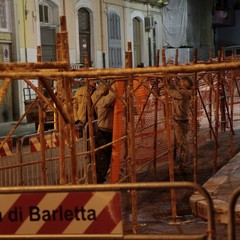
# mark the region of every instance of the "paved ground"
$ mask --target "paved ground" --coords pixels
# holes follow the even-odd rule
[[[210,194],[213,200],[214,205],[215,209],[215,214],[217,221],[227,224],[229,219],[228,212],[230,197],[233,192],[236,188],[240,187],[240,153],[238,153],[223,167],[212,177],[206,182],[203,186]],[[207,205],[205,199],[198,193],[196,193],[191,196],[190,201],[193,212],[200,217],[206,218]],[[240,222],[240,196],[235,209],[236,221]]]
[[[176,190],[177,206],[177,219],[173,221],[172,216],[171,196],[170,191],[156,191],[138,194],[138,233],[170,234],[201,234],[207,232],[206,206],[202,197],[190,190]],[[234,157],[230,160],[229,155],[229,132],[219,133],[219,143],[217,165],[217,173],[213,173],[213,167],[214,144],[213,140],[209,140],[203,145],[198,148],[198,171],[197,176],[198,184],[203,185],[213,198],[216,218],[216,240],[228,240],[228,220],[226,208],[227,209],[229,197],[237,186],[240,186],[240,154],[238,154],[240,150],[240,132],[237,128],[233,137],[233,146],[232,153]],[[168,162],[157,165],[158,172],[155,176],[151,167],[149,167],[138,174],[138,181],[142,182],[161,181],[169,181],[168,172]],[[124,216],[124,221],[126,229],[130,231],[131,221],[131,212],[126,209]],[[175,181],[185,181],[184,176],[180,175],[175,175]],[[240,226],[238,222],[236,225],[237,239],[240,239]]]

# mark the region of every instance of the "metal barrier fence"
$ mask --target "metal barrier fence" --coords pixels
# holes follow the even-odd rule
[[[199,185],[188,182],[167,182],[163,183],[155,182],[150,183],[131,183],[127,184],[89,185],[51,186],[30,187],[0,188],[0,199],[9,198],[9,203],[1,200],[0,209],[0,219],[2,228],[1,229],[0,239],[90,239],[145,239],[149,240],[154,239],[180,239],[184,240],[199,239],[204,239],[215,240],[215,226],[213,204],[211,197],[205,189]],[[141,190],[174,189],[193,189],[199,191],[207,201],[208,221],[208,225],[205,233],[199,234],[150,234],[138,234],[137,231],[127,235],[124,231],[117,233],[113,232],[100,234],[95,232],[107,225],[111,223],[110,219],[113,219],[116,226],[111,226],[112,231],[122,225],[122,219],[117,217],[116,211],[119,211],[119,207],[116,204],[115,200],[104,201],[105,206],[100,206],[99,193],[103,191],[106,199],[109,195],[114,196],[111,192],[119,192],[123,193],[130,190],[134,194]],[[92,223],[89,219],[81,222],[78,216],[73,217],[69,215],[70,209],[74,207],[74,200],[81,202],[75,198],[71,200],[72,204],[67,206],[68,214],[60,214],[61,221],[55,225],[56,208],[64,208],[64,202],[69,203],[69,195],[78,193],[80,198],[86,198],[84,193],[89,193],[84,205],[76,207],[83,208],[87,206],[96,212],[96,217]],[[74,229],[72,228],[72,232],[64,232],[70,222],[69,220],[77,222]],[[83,229],[90,229],[85,226],[95,224],[99,224],[89,232],[83,233]],[[35,219],[31,219],[28,208],[30,206],[35,209],[34,214]],[[43,232],[43,224],[45,231],[51,229],[51,234],[41,234],[41,229]],[[105,218],[103,220],[102,215],[107,210],[111,213],[105,214],[109,219]],[[36,221],[36,217],[39,217],[41,211],[44,219]],[[136,229],[136,222],[132,220],[132,229]],[[30,203],[23,200],[27,197],[32,199]],[[45,213],[53,211],[51,216]],[[136,214],[132,208],[132,215]],[[35,213],[37,208],[40,213]],[[33,193],[35,201],[31,197]],[[91,210],[84,210],[85,213]],[[63,221],[68,219],[67,223]],[[77,210],[78,213],[83,211]],[[40,200],[36,200],[39,196]],[[51,226],[50,228],[45,225]]]
[[[47,185],[60,185],[60,161],[58,141],[55,131],[46,131],[45,136],[46,147],[44,153],[46,161],[46,168],[43,170],[41,159],[41,148],[39,138],[39,134],[35,134],[27,135],[21,138],[14,137],[10,138],[8,143],[9,149],[7,156],[0,157],[0,186],[31,186],[42,185],[42,171],[47,177]],[[88,179],[89,159],[87,153],[79,154],[85,151],[82,149],[84,148],[83,139],[79,138],[76,142],[77,154],[77,170],[79,183],[87,183]],[[66,183],[70,183],[71,181],[70,160],[69,149],[66,143],[65,154],[65,167]]]
[[[230,197],[228,208],[229,214],[228,212],[229,216],[228,231],[228,240],[236,240],[237,235],[236,230],[235,221],[235,217],[236,215],[235,210],[238,198],[239,198],[240,194],[240,187],[237,187],[233,192]],[[239,219],[239,216],[238,217]]]

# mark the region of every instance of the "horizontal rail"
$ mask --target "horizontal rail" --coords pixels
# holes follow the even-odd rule
[[[204,71],[204,72],[208,71],[231,70],[235,69],[236,70],[240,68],[240,62],[230,62],[226,63],[225,62],[221,63],[211,63],[188,65],[167,66],[161,67],[152,67],[140,68],[106,69],[85,69],[77,71],[65,71],[59,72],[58,70],[44,71],[45,70],[40,71],[32,69],[32,70],[27,72],[25,71],[0,71],[0,78],[9,78],[18,80],[22,78],[39,78],[43,77],[48,78],[57,78],[61,77],[78,78],[84,77],[86,78],[102,76],[124,76],[138,74],[145,74],[152,73],[159,74],[160,78],[160,74],[169,73],[188,73],[199,72]],[[1,70],[1,63],[0,68]]]

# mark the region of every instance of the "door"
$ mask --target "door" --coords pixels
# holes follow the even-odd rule
[[[133,42],[134,60],[134,67],[135,67],[142,62],[142,49],[141,32],[141,25],[139,19],[135,18],[133,20]]]
[[[90,24],[90,16],[89,11],[85,8],[80,8],[78,12],[78,14],[79,20],[78,18],[79,24],[79,41],[80,59],[80,63],[84,64],[84,58],[87,57],[89,65],[90,67],[91,65],[91,47],[90,43],[91,37],[90,31],[91,33]]]

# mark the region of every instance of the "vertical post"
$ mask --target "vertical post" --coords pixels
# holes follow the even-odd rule
[[[66,184],[66,167],[65,150],[65,146],[64,127],[64,121],[62,116],[58,113],[58,122],[59,132],[58,130],[59,136],[59,146],[60,166],[60,184]],[[62,44],[62,35],[61,33],[57,33],[57,61],[62,61],[62,51],[61,51],[63,47]],[[58,78],[57,85],[58,83],[58,91],[57,93],[61,103],[64,104],[63,89],[63,80],[62,78]]]
[[[39,98],[38,101],[39,101],[38,103],[39,115],[38,119],[39,124],[38,126],[40,138],[41,150],[41,168],[42,184],[45,185],[46,185],[47,181],[46,172],[46,160],[45,151],[46,145],[44,135],[44,126],[43,107],[43,102],[41,98]],[[37,61],[40,62],[41,62],[42,58],[41,57],[41,48],[39,45],[37,48]],[[42,92],[43,88],[41,83],[38,79],[38,87],[41,92]]]
[[[234,72],[232,69],[232,72],[230,82],[230,114],[229,118],[230,126],[233,126],[233,121],[234,105],[234,84],[235,80],[234,82],[235,76],[234,77]],[[229,148],[229,159],[231,159],[233,154],[233,136],[234,132],[233,131],[233,127],[230,127],[229,142],[230,142],[229,145],[230,145]]]
[[[157,172],[157,146],[158,136],[157,132],[158,128],[158,108],[159,102],[158,97],[155,97],[154,112],[154,134],[154,149],[153,157],[154,163],[153,161],[154,169],[154,173],[156,176]],[[159,96],[160,91],[159,90],[159,78],[156,78],[155,82],[152,83],[156,85],[155,86],[157,92],[157,96]],[[153,86],[152,89],[154,88]]]
[[[209,92],[209,104],[208,108],[209,116],[209,123],[212,124],[212,111],[213,111],[212,107],[212,103],[213,89],[212,90],[213,84],[213,79],[211,73],[209,76],[208,74],[210,87]],[[211,129],[213,128],[209,129],[209,138],[212,139],[212,133]]]
[[[95,151],[94,133],[93,120],[93,113],[92,108],[95,106],[92,106],[91,102],[90,85],[90,79],[87,79],[87,111],[88,117],[89,131],[90,149],[91,155],[92,173],[92,180],[95,185],[97,182],[96,166]]]
[[[197,97],[198,91],[198,84],[197,73],[194,73],[194,90],[193,103],[194,107],[193,112],[193,129],[194,133],[193,148],[193,156],[194,174],[194,180],[195,184],[197,181],[197,172],[198,168],[197,161],[197,150],[198,142],[197,131],[198,133],[197,124],[197,119],[198,101]],[[195,49],[194,52],[194,64],[198,63],[197,62],[197,49]]]
[[[127,107],[126,116],[126,124],[128,136],[127,140],[128,154],[128,158],[130,166],[131,178],[131,182],[136,182],[136,169],[135,148],[135,141],[134,120],[134,101],[132,92],[133,90],[133,81],[132,77],[129,76],[128,81],[127,79],[126,96]],[[133,218],[132,222],[132,230],[134,234],[137,233],[137,191],[135,190],[131,190],[132,208],[132,214]],[[125,66],[128,68],[132,68],[132,47],[131,42],[128,42],[128,50],[125,56]]]
[[[164,80],[164,88],[166,93],[165,98],[165,123],[167,138],[168,155],[169,169],[169,174],[170,182],[174,182],[174,170],[173,153],[173,149],[171,137],[170,117],[169,98],[167,92],[167,77],[165,73]],[[176,192],[174,188],[171,188],[171,198],[172,212],[172,216],[175,221],[177,216],[176,205]],[[166,66],[166,62],[165,49],[163,49],[162,52],[162,60],[163,66]]]
[[[76,141],[75,125],[74,118],[73,110],[72,83],[72,79],[70,78],[65,78],[64,81],[64,85],[66,93],[66,105],[68,113],[69,120],[68,127],[68,131],[70,135],[69,138],[70,142],[70,146],[71,162],[72,184],[76,184],[77,182],[77,162]],[[63,60],[68,62],[68,66],[66,70],[70,71],[69,48],[68,37],[66,21],[66,16],[62,16],[61,19],[61,29],[64,36],[63,40],[63,48],[65,51],[65,53],[63,57]]]
[[[217,78],[217,82],[216,87],[217,85],[215,100],[216,105],[215,106],[215,134],[217,140],[218,138],[218,133],[219,119],[220,101],[220,80],[221,76],[220,71],[218,71]],[[214,151],[213,166],[213,170],[214,174],[216,172],[217,162],[217,156],[218,146],[216,142],[214,142]],[[218,51],[218,62],[222,61],[221,60],[221,53],[222,52]]]

